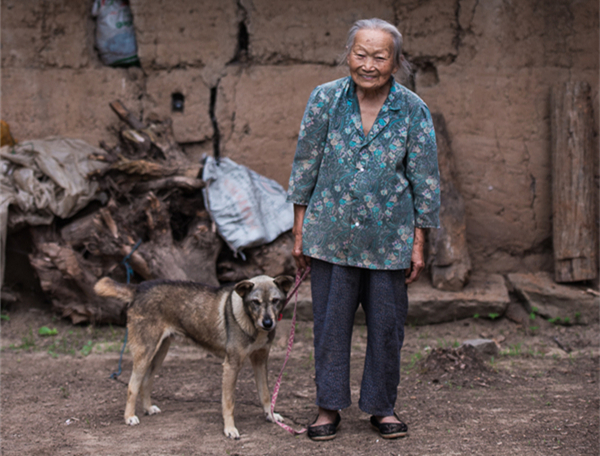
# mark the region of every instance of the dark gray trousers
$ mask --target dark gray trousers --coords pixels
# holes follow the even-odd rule
[[[314,338],[317,397],[317,405],[328,410],[337,410],[349,407],[351,403],[350,384],[349,380],[351,339],[355,313],[360,302],[365,310],[368,335],[366,354],[359,401],[360,410],[373,415],[388,416],[393,414],[400,377],[400,352],[404,337],[404,328],[408,307],[404,270],[371,270],[332,264],[312,258],[311,263],[311,278],[314,324]]]

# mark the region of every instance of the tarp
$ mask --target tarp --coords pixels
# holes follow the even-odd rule
[[[4,276],[5,245],[8,227],[15,227],[22,224],[35,225],[50,224],[55,216],[66,218],[71,217],[95,198],[99,187],[97,182],[88,179],[89,174],[108,166],[106,163],[88,158],[93,154],[104,154],[102,150],[89,144],[82,140],[56,137],[46,139],[25,141],[15,145],[0,147],[0,235],[1,257],[0,286]]]

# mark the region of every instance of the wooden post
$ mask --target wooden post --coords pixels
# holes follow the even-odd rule
[[[553,237],[555,276],[556,282],[570,282],[595,279],[597,275],[596,234],[595,210],[594,206],[593,125],[592,106],[590,96],[590,86],[585,82],[569,82],[553,89],[551,99],[552,167],[553,225]]]

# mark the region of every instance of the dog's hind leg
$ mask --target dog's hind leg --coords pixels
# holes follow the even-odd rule
[[[271,413],[271,396],[268,388],[267,375],[267,363],[269,352],[269,347],[250,354],[250,360],[253,368],[260,402],[263,407],[266,419],[271,422],[277,421],[281,422],[283,421],[283,417],[276,413]]]
[[[152,387],[155,374],[162,364],[170,347],[171,337],[163,337],[158,349],[155,353],[149,368],[146,372],[141,385],[142,401],[143,408],[146,414],[151,415],[162,412],[161,411],[158,406],[152,404],[151,395]]]
[[[222,411],[224,423],[224,434],[230,438],[239,439],[240,435],[235,426],[234,420],[235,398],[235,387],[242,362],[239,358],[235,357],[226,356],[223,365],[222,392]]]

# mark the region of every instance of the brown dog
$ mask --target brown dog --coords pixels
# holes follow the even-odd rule
[[[135,285],[120,284],[109,278],[102,278],[95,286],[94,291],[100,296],[117,298],[129,304],[127,312],[127,324],[130,350],[133,357],[133,368],[128,388],[128,395],[124,417],[127,424],[136,426],[140,422],[135,413],[136,399],[141,388],[143,410],[150,415],[159,413],[161,409],[152,404],[150,395],[154,376],[166,356],[172,336],[179,335],[188,337],[213,354],[224,358],[222,388],[222,409],[224,424],[224,432],[227,437],[238,439],[239,433],[234,424],[235,384],[244,360],[249,356],[254,372],[260,401],[268,421],[283,421],[280,415],[270,413],[270,395],[267,383],[267,361],[277,322],[277,318],[284,306],[286,295],[293,283],[293,278],[288,276],[273,278],[266,276],[258,276],[251,279],[239,282],[235,286],[218,289],[192,282],[154,280]]]

